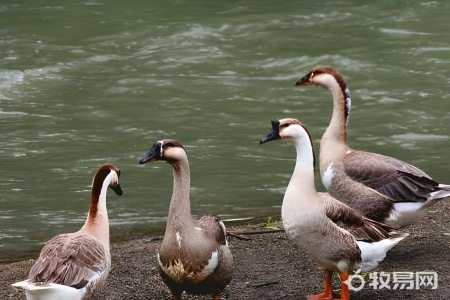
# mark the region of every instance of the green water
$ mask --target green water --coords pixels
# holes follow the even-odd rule
[[[352,95],[349,141],[352,147],[395,156],[422,168],[438,181],[450,183],[448,161],[450,117],[449,107],[450,59],[450,3],[445,1],[155,1],[3,1],[0,5],[0,230],[0,259],[22,257],[39,251],[45,241],[59,233],[79,230],[86,218],[92,174],[103,163],[115,163],[122,171],[123,197],[108,194],[108,206],[113,240],[131,235],[148,234],[164,226],[172,187],[172,169],[162,162],[139,167],[138,160],[157,139],[176,138],[186,146],[190,161],[192,178],[191,203],[193,211],[215,212],[223,219],[279,214],[283,193],[293,169],[295,150],[289,143],[271,143],[259,146],[259,139],[269,130],[271,118],[295,117],[307,124],[318,149],[320,138],[330,119],[332,106],[330,93],[317,87],[294,87],[294,82],[316,65],[332,65],[342,72],[347,79]],[[317,189],[324,190],[317,176]]]

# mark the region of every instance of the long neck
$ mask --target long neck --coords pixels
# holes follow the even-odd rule
[[[322,176],[330,164],[342,158],[349,149],[347,142],[347,123],[351,106],[351,100],[349,94],[348,89],[343,90],[334,77],[329,76],[327,82],[322,85],[331,92],[333,99],[333,111],[331,120],[329,125],[322,137],[320,145],[320,170]]]
[[[297,226],[294,224],[300,224],[308,221],[309,216],[314,217],[314,212],[320,209],[320,204],[317,199],[319,196],[315,188],[314,177],[314,159],[313,150],[309,138],[305,136],[305,137],[295,141],[297,153],[295,168],[284,197],[282,207],[282,215],[283,223],[287,229]],[[302,218],[297,217],[302,214]]]
[[[107,210],[106,201],[107,190],[111,181],[112,175],[114,174],[110,173],[101,184],[96,184],[96,181],[94,180],[91,196],[90,207],[87,219],[84,225],[81,230],[93,236],[102,242],[106,246],[109,248],[109,223]]]
[[[168,221],[167,228],[177,228],[184,225],[188,222],[192,221],[190,209],[190,200],[189,196],[190,190],[190,172],[189,165],[188,161],[186,156],[186,158],[173,162],[172,161],[174,179],[172,199],[171,199],[168,216]]]
[[[312,146],[308,136],[307,136],[305,132],[304,137],[295,140],[296,154],[296,162],[293,174],[288,188],[293,185],[305,192],[317,193],[316,192],[314,181],[314,155]]]
[[[333,99],[333,111],[331,120],[329,125],[323,136],[325,139],[335,142],[333,143],[347,144],[347,125],[350,108],[350,98],[345,96],[342,90],[338,83],[334,80],[329,84],[325,87],[331,92]]]

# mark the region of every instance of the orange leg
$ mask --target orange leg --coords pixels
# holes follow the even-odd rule
[[[308,295],[306,296],[307,300],[331,300],[332,298],[332,272],[328,270],[325,270],[324,290],[323,293],[317,294]]]
[[[221,300],[221,295],[220,294],[217,294],[213,295],[213,300]]]
[[[349,292],[349,286],[346,284],[342,282],[346,281],[349,277],[349,273],[347,272],[342,272],[344,273],[340,273],[341,285],[341,300],[349,300],[350,293]]]

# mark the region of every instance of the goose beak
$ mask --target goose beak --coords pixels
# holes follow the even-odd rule
[[[296,86],[303,86],[312,85],[312,83],[310,79],[311,79],[311,72],[310,72],[296,82],[295,85]]]
[[[279,120],[275,119],[274,118],[271,122],[272,124],[272,128],[265,136],[261,138],[260,143],[261,144],[274,140],[280,139],[279,130]]]
[[[162,144],[160,142],[156,142],[152,147],[139,161],[139,164],[144,164],[148,162],[153,162],[160,159],[161,157]]]
[[[118,184],[114,186],[110,186],[110,188],[117,194],[115,195],[119,195],[119,196],[123,194],[123,192],[121,188],[120,184]]]

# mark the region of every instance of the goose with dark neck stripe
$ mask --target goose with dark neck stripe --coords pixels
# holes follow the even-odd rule
[[[93,179],[89,213],[84,225],[78,232],[58,235],[48,241],[41,251],[40,255],[30,271],[28,279],[12,285],[25,289],[27,300],[76,300],[87,299],[104,284],[108,275],[111,265],[109,237],[109,224],[106,203],[106,194],[109,186],[117,195],[123,195],[119,182],[120,170],[113,165],[107,164],[100,167],[95,174]]]
[[[327,193],[318,193],[315,188],[314,179],[314,151],[311,138],[306,127],[296,119],[287,118],[279,120],[272,120],[272,130],[260,140],[260,144],[279,139],[284,140],[292,140],[295,144],[297,155],[294,171],[290,180],[283,199],[281,214],[284,228],[288,237],[302,247],[305,252],[319,263],[325,270],[325,278],[324,293],[306,296],[309,300],[317,299],[332,299],[332,272],[338,272],[342,281],[341,300],[349,300],[349,291],[348,284],[349,274],[355,270],[369,271],[377,266],[379,262],[383,260],[389,250],[408,235],[397,231],[392,227],[367,219],[345,204],[333,198]]]
[[[391,224],[397,227],[402,227],[412,224],[424,216],[429,206],[442,199],[450,197],[450,185],[440,184],[420,169],[397,159],[378,154],[351,149],[347,143],[347,125],[351,104],[349,89],[342,75],[336,70],[330,67],[319,66],[313,69],[296,83],[297,86],[319,85],[331,91],[333,99],[333,111],[330,123],[322,137],[320,148],[320,170],[323,183],[332,196],[345,202],[368,218]]]
[[[199,219],[195,219],[191,216],[189,195],[190,189],[190,174],[188,158],[185,148],[176,140],[165,139],[155,143],[149,151],[138,163],[142,164],[162,160],[172,165],[174,178],[173,191],[169,209],[165,234],[158,255],[158,269],[161,277],[172,293],[172,300],[180,300],[184,291],[191,294],[209,294],[213,296],[213,300],[220,300],[222,291],[231,280],[234,268],[233,258],[227,242],[225,225],[216,216],[208,215],[203,216]]]

